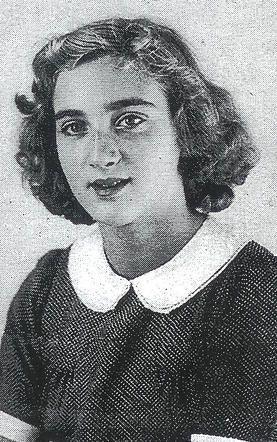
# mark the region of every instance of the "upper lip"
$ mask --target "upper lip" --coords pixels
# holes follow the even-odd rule
[[[108,177],[110,178],[102,179],[97,179],[89,184],[89,186],[96,187],[108,188],[113,187],[121,183],[121,182],[125,182],[127,183],[130,179],[131,178],[126,178]]]

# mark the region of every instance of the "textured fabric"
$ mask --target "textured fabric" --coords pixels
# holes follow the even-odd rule
[[[157,313],[145,308],[132,288],[119,302],[114,310],[103,313],[91,311],[78,298],[72,286],[67,269],[69,250],[53,251],[44,256],[22,286],[11,306],[1,349],[1,375],[0,410],[41,429],[41,440],[62,441],[191,441],[191,434],[204,434],[241,439],[248,441],[277,441],[277,391],[276,324],[277,265],[276,258],[256,243],[252,242],[243,248],[233,261],[209,284],[185,304],[168,314]]]

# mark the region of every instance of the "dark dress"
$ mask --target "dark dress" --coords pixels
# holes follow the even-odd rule
[[[251,240],[211,278],[186,301],[164,313],[145,307],[132,284],[112,309],[105,311],[94,311],[83,303],[73,287],[68,270],[69,249],[51,251],[43,257],[25,281],[11,304],[1,350],[0,410],[40,430],[39,440],[70,441],[190,441],[192,433],[235,438],[248,441],[277,441],[277,364],[276,345],[277,259],[268,251]]]

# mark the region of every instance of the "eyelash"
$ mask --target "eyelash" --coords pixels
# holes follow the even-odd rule
[[[125,114],[120,116],[114,123],[115,128],[118,130],[131,130],[136,128],[146,121],[146,117],[141,114],[133,113],[127,113]],[[134,120],[140,120],[139,122],[132,124],[128,127],[128,125],[126,126],[120,126],[120,123],[124,122],[125,119],[125,123],[129,117],[130,118]]]
[[[85,135],[88,131],[88,126],[86,122],[84,121],[73,120],[73,121],[66,122],[66,123],[62,125],[61,130],[62,133],[66,136],[76,136],[74,137]],[[72,132],[74,133],[70,133],[70,127],[71,129],[75,126],[79,127],[79,131],[78,128],[75,132],[74,129]]]
[[[135,113],[127,113],[122,115],[112,123],[117,131],[129,131],[134,130],[146,121],[146,117],[141,114]],[[73,120],[67,122],[63,124],[61,128],[61,132],[66,136],[71,137],[80,137],[86,135],[88,132],[88,125],[85,121]],[[125,124],[129,118],[130,119],[134,122],[130,124],[122,125],[121,125],[125,120]],[[135,122],[135,120],[140,120]],[[77,125],[77,131],[76,129]],[[75,129],[74,128],[75,125]]]

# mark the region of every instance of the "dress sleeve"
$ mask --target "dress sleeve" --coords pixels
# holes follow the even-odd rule
[[[28,276],[21,286],[13,300],[9,309],[6,325],[1,344],[0,355],[0,435],[9,439],[22,442],[35,440],[40,422],[39,411],[41,380],[41,367],[40,354],[41,342],[40,325],[44,307],[47,300],[60,250],[55,250],[48,253],[40,259],[36,267]]]

